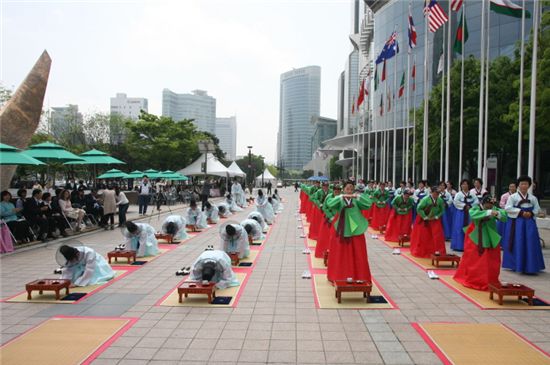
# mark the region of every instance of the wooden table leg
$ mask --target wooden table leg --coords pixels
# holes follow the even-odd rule
[[[499,305],[503,305],[503,295],[501,294],[499,294],[499,302],[498,300]]]
[[[112,257],[110,256],[108,256],[109,264],[111,264],[111,261]]]
[[[59,289],[55,290],[55,294],[56,300],[60,300],[59,290],[57,290]]]
[[[342,293],[341,291],[337,291],[338,304],[339,303],[341,303],[341,297]]]
[[[211,304],[212,302],[212,293],[208,293],[208,303]]]
[[[178,293],[179,297],[179,303],[182,303],[182,293]]]
[[[69,295],[69,286],[67,285],[65,289],[66,291],[66,295]]]
[[[530,306],[533,306],[533,297],[532,295],[528,295],[528,301]]]
[[[434,261],[434,259],[431,260],[431,265],[434,266],[435,266]]]
[[[493,300],[494,296],[493,298],[493,291],[490,291],[490,300]]]
[[[32,290],[27,290],[27,295],[28,293],[27,298],[27,300],[31,300],[32,298],[31,294]]]

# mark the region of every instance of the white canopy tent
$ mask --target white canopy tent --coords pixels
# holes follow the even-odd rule
[[[262,177],[263,175],[263,180],[264,184],[268,182],[269,181],[271,182],[273,186],[276,186],[277,180],[277,178],[272,175],[267,168],[266,168],[263,173],[264,174],[260,174],[255,180],[256,186],[261,186],[262,182]]]
[[[207,175],[213,175],[218,176],[227,177],[230,173],[229,169],[222,164],[213,154],[209,153],[207,155]],[[186,176],[190,176],[203,175],[204,173],[202,170],[202,165],[205,161],[205,155],[203,154],[191,164],[185,168],[178,171],[177,172]]]
[[[236,163],[234,160],[231,165],[228,168],[230,177],[244,177],[246,176],[246,172],[245,174]]]

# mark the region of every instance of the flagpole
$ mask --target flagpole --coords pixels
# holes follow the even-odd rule
[[[396,126],[397,120],[396,122],[397,110],[397,103],[395,99],[393,101],[393,142],[392,165],[392,183],[395,184],[396,180],[396,143],[397,139],[396,132]],[[397,89],[397,53],[394,57],[394,93]]]
[[[371,173],[370,164],[370,131],[369,131],[371,123],[368,124],[370,125],[366,125],[367,133],[367,180],[371,181],[370,180]],[[369,112],[368,116],[369,118],[368,117],[369,122],[371,122],[370,117],[371,116]],[[370,107],[366,109],[370,110]],[[370,104],[370,102],[369,101],[369,106]],[[369,85],[370,87],[370,82]]]
[[[535,134],[536,112],[536,95],[537,91],[536,87],[537,71],[537,60],[539,24],[540,21],[539,17],[540,5],[538,2],[534,2],[533,21],[533,39],[532,60],[531,83],[530,111],[529,134],[528,168],[528,175],[534,179],[534,165],[535,143]]]
[[[375,138],[374,161],[374,168],[373,172],[374,180],[377,180],[378,178],[378,135],[378,130],[376,130],[375,133]]]
[[[428,41],[428,31],[429,13],[425,17],[425,23],[424,46],[424,83],[423,87],[424,91],[423,133],[422,162],[422,172],[421,179],[428,179],[428,125],[429,101],[428,86],[429,82],[428,65],[429,52]]]
[[[448,15],[449,17],[447,39],[447,87],[446,94],[447,92],[446,119],[446,126],[445,149],[445,181],[449,181],[449,173],[450,151],[450,119],[451,97],[451,55],[452,57],[451,48],[452,19],[451,5],[452,1],[449,1],[449,11]]]
[[[461,43],[462,41],[461,64],[461,76],[460,99],[460,121],[459,144],[459,156],[458,179],[458,184],[462,178],[463,152],[463,119],[464,115],[463,111],[464,107],[464,71],[465,47],[464,49],[465,42],[464,38],[465,32],[465,8],[466,4],[463,2],[462,9],[462,27],[461,31],[462,35]]]
[[[406,127],[405,150],[405,171],[403,180],[407,181],[409,176],[409,150],[410,128],[410,86],[409,82],[410,72],[410,61],[411,55],[410,50],[407,56],[407,81],[406,85],[407,89],[405,115],[404,122],[406,119]]]
[[[416,183],[416,73],[414,82],[415,84],[415,89],[413,95],[413,139],[412,160],[412,172],[413,184]],[[416,55],[414,55],[413,60],[413,67],[415,67],[415,73],[416,71]]]
[[[486,47],[487,51],[486,56],[486,68],[485,99],[485,109],[484,132],[484,136],[483,159],[483,174],[482,178],[485,184],[487,184],[487,166],[488,140],[488,126],[489,94],[489,81],[490,51],[490,12],[488,7],[487,12],[487,40]]]
[[[522,168],[522,139],[523,117],[523,106],[524,84],[524,57],[525,19],[525,15],[526,7],[525,0],[522,0],[522,10],[521,33],[520,58],[520,80],[519,101],[518,136],[517,169],[517,174],[518,178],[521,174]]]
[[[485,79],[484,75],[485,69],[484,63],[485,59],[485,14],[486,0],[482,0],[481,21],[481,35],[480,66],[480,80],[479,103],[478,131],[478,152],[477,171],[477,175],[479,178],[482,174],[483,141],[483,129],[484,125],[483,121],[484,117],[484,85]]]
[[[445,78],[445,67],[444,63],[445,57],[445,45],[443,44],[441,57],[440,61],[443,61],[441,72],[441,105],[440,128],[440,162],[439,177],[439,181],[443,180],[444,158],[444,130],[445,108],[444,104],[445,96],[444,84]],[[446,26],[444,23],[443,28],[443,35],[445,36]],[[444,41],[444,36],[443,37],[443,43]]]

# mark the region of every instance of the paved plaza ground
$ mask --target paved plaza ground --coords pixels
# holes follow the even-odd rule
[[[93,364],[235,364],[296,363],[333,364],[346,363],[369,364],[437,364],[441,361],[410,323],[442,322],[503,323],[546,352],[550,352],[550,310],[482,310],[439,281],[429,279],[426,272],[402,256],[392,255],[389,247],[367,234],[369,259],[373,276],[398,308],[380,310],[320,309],[316,307],[311,279],[302,279],[302,273],[308,269],[308,255],[301,253],[305,248],[297,212],[298,194],[289,188],[281,189],[285,209],[277,218],[237,303],[234,308],[197,308],[161,306],[155,305],[183,279],[173,274],[183,266],[189,266],[208,245],[218,245],[218,230],[215,226],[165,254],[77,304],[1,303],[1,343],[6,342],[55,315],[83,316],[136,317],[138,321],[94,360]],[[1,257],[1,298],[8,298],[24,290],[24,284],[42,277],[51,277],[56,265],[54,255],[59,244],[54,242],[45,246]],[[104,255],[124,240],[119,230],[96,232],[76,238]],[[503,271],[500,279],[510,282],[520,282],[536,289],[537,296],[550,300],[550,274],[527,276]],[[165,208],[161,217],[146,218],[157,230],[168,212]],[[239,221],[254,208],[250,207],[232,218]],[[544,251],[546,264],[550,263],[550,247]],[[180,206],[177,211],[182,214],[184,209]]]

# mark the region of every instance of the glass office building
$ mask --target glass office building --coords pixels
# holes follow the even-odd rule
[[[320,115],[320,92],[321,70],[320,66],[308,66],[302,68],[294,69],[282,74],[280,80],[280,100],[278,146],[277,150],[278,166],[288,170],[301,170],[306,163],[311,160],[312,153],[311,148],[311,139],[315,129],[311,122],[312,118]]]

